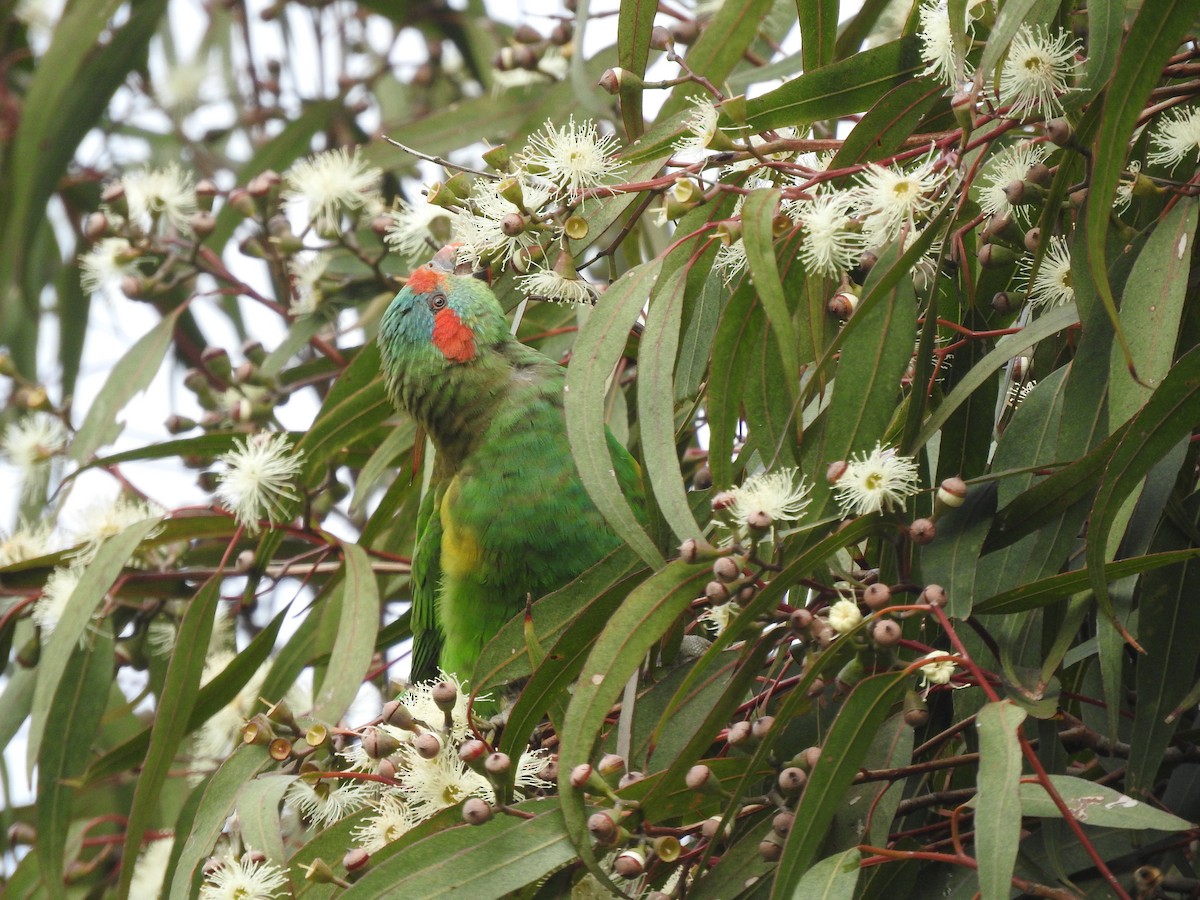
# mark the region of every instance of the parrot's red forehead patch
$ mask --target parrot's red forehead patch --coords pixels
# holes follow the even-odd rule
[[[444,288],[445,278],[443,274],[427,266],[415,270],[408,279],[407,284],[415,293],[422,294],[429,293],[439,288]]]
[[[458,363],[470,361],[475,355],[475,337],[473,331],[464,324],[453,309],[443,308],[435,314],[432,342],[443,354],[447,360]]]

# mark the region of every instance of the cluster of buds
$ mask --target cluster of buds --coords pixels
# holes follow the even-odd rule
[[[176,415],[171,416],[165,425],[171,434],[180,434],[199,427],[207,431],[230,429],[253,432],[270,422],[275,408],[289,399],[289,394],[280,390],[276,378],[261,371],[267,355],[259,341],[248,341],[242,348],[243,362],[235,368],[227,350],[219,347],[208,347],[201,354],[200,365],[189,370],[184,376],[184,384],[194,395],[198,404],[205,412],[199,421]]]

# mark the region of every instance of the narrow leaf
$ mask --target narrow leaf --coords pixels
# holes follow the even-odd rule
[[[1021,809],[1018,790],[1021,776],[1021,752],[1016,733],[1027,713],[1008,700],[987,704],[977,715],[980,752],[976,820],[987,825],[977,829],[975,837],[980,889],[984,900],[1007,900],[1011,891],[1011,882],[1020,839]]]
[[[319,693],[314,702],[312,715],[316,720],[331,723],[338,721],[354,699],[371,664],[379,622],[379,596],[378,585],[365,551],[356,544],[342,542],[345,561],[345,585],[340,593],[341,609],[327,673]]]

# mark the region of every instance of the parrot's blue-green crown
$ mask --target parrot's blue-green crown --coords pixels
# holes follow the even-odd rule
[[[431,263],[414,271],[403,288],[393,300],[383,318],[380,335],[388,378],[395,378],[397,368],[462,364],[475,360],[486,346],[505,340],[508,335],[508,326],[501,307],[488,287],[470,275],[456,273],[453,258],[454,248],[448,246],[438,253]]]

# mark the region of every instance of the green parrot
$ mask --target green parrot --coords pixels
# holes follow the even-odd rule
[[[426,430],[435,448],[433,480],[419,510],[412,573],[413,681],[437,677],[438,667],[463,679],[470,678],[482,648],[527,603],[565,584],[614,549],[619,542],[582,486],[567,439],[564,412],[565,369],[547,356],[515,340],[501,306],[487,284],[468,273],[457,274],[453,247],[447,247],[412,275],[385,312],[379,335],[383,373],[392,402]],[[619,483],[638,508],[641,504],[641,476],[636,462],[610,433],[607,438]]]

